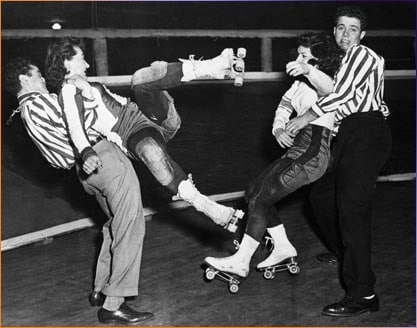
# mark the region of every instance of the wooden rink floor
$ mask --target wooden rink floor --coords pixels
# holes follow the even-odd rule
[[[378,313],[360,315],[355,318],[333,318],[320,315],[322,307],[343,297],[343,292],[338,281],[338,265],[318,264],[313,257],[325,249],[312,229],[311,213],[305,201],[306,188],[290,197],[279,209],[287,228],[287,233],[297,249],[301,273],[295,277],[286,272],[277,273],[274,280],[266,280],[255,269],[256,264],[267,256],[267,248],[260,247],[252,260],[250,275],[241,285],[238,294],[229,293],[227,285],[219,280],[208,282],[204,280],[203,260],[205,256],[226,256],[232,252],[234,235],[225,231],[197,212],[191,209],[160,213],[147,222],[141,273],[139,297],[130,300],[131,306],[139,310],[154,312],[155,317],[142,325],[147,326],[319,326],[416,327],[415,283],[416,277],[415,267],[415,181],[410,182],[378,183],[374,199],[373,226],[374,245],[373,252],[373,265],[377,278],[376,291],[380,297],[381,307]],[[92,286],[94,265],[101,234],[99,229],[92,228],[53,238],[49,243],[34,244],[2,253],[2,326],[100,326],[96,314],[98,309],[90,307],[87,299]],[[228,204],[243,207],[240,200]],[[238,230],[237,237],[243,232]]]

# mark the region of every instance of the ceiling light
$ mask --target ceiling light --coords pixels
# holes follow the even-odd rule
[[[61,30],[62,26],[60,23],[56,22],[52,24],[51,28],[54,30]]]

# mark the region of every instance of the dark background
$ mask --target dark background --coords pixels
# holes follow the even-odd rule
[[[292,81],[266,82],[245,83],[242,88],[234,88],[232,84],[188,86],[171,90],[183,122],[181,130],[168,147],[172,156],[187,172],[192,173],[198,188],[208,194],[224,193],[245,189],[249,181],[258,174],[274,159],[282,153],[270,132],[274,112],[280,98]],[[64,28],[181,29],[299,29],[300,33],[305,30],[315,29],[331,31],[334,9],[345,2],[118,2],[85,2],[2,2],[2,29],[48,29],[53,19],[61,19]],[[56,170],[49,166],[28,137],[18,115],[9,126],[5,122],[17,106],[16,99],[2,91],[2,235],[3,239],[89,216],[100,217],[101,213],[94,200],[85,195],[75,176],[75,171]],[[179,58],[186,58],[191,53],[208,58],[218,55],[224,47],[247,47],[246,67],[248,71],[260,71],[260,39],[206,38],[144,38],[118,39],[108,39],[109,75],[127,75],[155,60],[175,61]],[[395,144],[390,159],[381,174],[415,172],[415,79],[405,80],[386,80],[385,97],[392,113],[388,121],[392,129]],[[349,2],[363,8],[368,15],[368,30],[398,29],[415,30],[415,2]],[[415,69],[415,37],[365,37],[364,43],[385,57],[387,69]],[[27,38],[14,40],[2,38],[2,65],[15,56],[30,55],[42,70],[47,45],[54,39]],[[154,180],[143,165],[135,164],[141,183],[145,207],[167,202],[171,199]],[[290,50],[295,44],[295,38],[274,38],[273,43],[273,71],[283,71]],[[86,57],[91,66],[88,75],[96,75],[91,40],[86,39],[87,47]],[[128,87],[113,90],[126,96],[131,96]]]

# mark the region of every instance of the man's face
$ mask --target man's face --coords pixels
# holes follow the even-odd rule
[[[339,47],[345,51],[354,45],[360,44],[360,42],[365,35],[365,31],[361,31],[361,26],[360,21],[358,18],[343,16],[339,17],[336,25],[334,29],[334,34],[335,40]]]
[[[65,60],[64,63],[65,67],[69,73],[66,76],[67,78],[75,75],[79,75],[83,77],[86,77],[86,71],[89,67],[89,64],[85,61],[83,52],[79,47],[75,46],[74,49],[76,53],[70,60]]]
[[[42,75],[38,67],[31,65],[31,69],[27,74],[23,76],[23,80],[21,80],[22,85],[29,91],[37,91],[43,93],[48,93],[46,86],[45,80]]]

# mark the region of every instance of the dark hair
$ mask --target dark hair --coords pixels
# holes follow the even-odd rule
[[[63,61],[72,59],[76,54],[74,47],[78,47],[84,51],[84,43],[82,39],[78,38],[72,38],[66,37],[60,39],[56,42],[48,46],[46,59],[45,66],[45,76],[48,87],[55,91],[59,91],[62,87],[67,72]]]
[[[19,75],[26,75],[31,76],[31,71],[34,65],[30,59],[26,57],[16,57],[16,58],[7,63],[3,71],[3,83],[7,91],[14,95],[18,94],[22,87],[20,82]]]
[[[329,76],[333,77],[339,68],[342,59],[345,53],[336,43],[332,36],[321,33],[314,33],[311,32],[300,35],[297,40],[297,44],[304,47],[309,48],[313,56],[317,58],[317,62],[313,64],[317,64],[318,68]]]
[[[366,30],[367,24],[367,19],[365,14],[363,10],[357,7],[349,6],[343,6],[338,8],[337,7],[334,17],[335,26],[337,25],[339,17],[343,16],[357,18],[360,22],[360,27],[361,31],[362,31]]]

